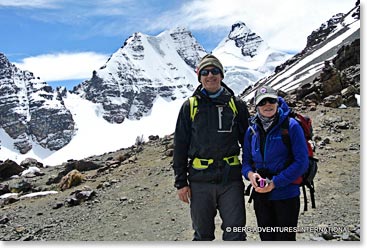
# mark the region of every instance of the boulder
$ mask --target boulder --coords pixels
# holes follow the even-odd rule
[[[324,106],[334,108],[338,108],[343,102],[343,100],[341,96],[339,95],[333,95],[326,97],[324,100]]]
[[[59,188],[62,190],[68,189],[74,186],[76,186],[80,184],[83,181],[84,177],[78,170],[73,170],[63,177],[62,178],[59,184]]]
[[[20,165],[25,168],[34,167],[43,168],[43,164],[42,163],[37,161],[36,159],[32,158],[27,158],[21,162]]]
[[[6,179],[14,175],[18,175],[19,174],[26,169],[24,168],[13,161],[8,159],[2,163],[0,163],[0,178],[2,179]]]

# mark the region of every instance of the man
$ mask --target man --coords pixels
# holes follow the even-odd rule
[[[201,84],[197,88],[191,98],[184,102],[181,108],[176,125],[173,169],[175,174],[175,186],[180,200],[190,204],[192,224],[194,231],[194,240],[215,240],[214,232],[215,226],[214,220],[218,209],[222,221],[223,240],[246,240],[246,234],[243,230],[245,225],[246,219],[244,201],[244,186],[241,174],[241,166],[238,158],[245,131],[247,130],[249,113],[246,104],[239,99],[234,97],[234,93],[222,81],[224,77],[222,64],[215,56],[208,54],[202,58],[197,68],[198,80]]]

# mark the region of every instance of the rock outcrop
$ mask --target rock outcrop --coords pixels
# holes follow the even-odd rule
[[[27,153],[32,147],[32,141],[49,150],[57,150],[69,143],[72,138],[74,131],[74,122],[70,111],[66,109],[59,92],[54,90],[46,83],[37,78],[30,72],[21,70],[14,65],[10,63],[4,54],[0,53],[0,111],[1,115],[0,122],[0,128],[3,128],[8,135],[14,140],[14,148],[23,154]]]

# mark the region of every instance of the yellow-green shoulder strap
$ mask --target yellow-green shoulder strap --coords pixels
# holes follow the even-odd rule
[[[189,98],[190,106],[190,117],[191,121],[194,121],[195,116],[197,112],[198,102],[196,97],[194,96],[193,96]]]
[[[196,96],[193,96],[189,98],[190,108],[190,117],[191,121],[194,121],[194,119],[197,113],[198,103]],[[230,102],[229,100],[229,105],[233,112],[235,116],[239,113],[238,112],[236,105],[234,101],[234,97],[231,97]]]
[[[233,112],[235,116],[239,113],[238,112],[236,105],[234,101],[234,97],[231,97],[231,100],[229,101],[229,105]]]

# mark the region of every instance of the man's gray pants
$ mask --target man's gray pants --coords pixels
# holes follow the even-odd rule
[[[210,241],[215,239],[215,217],[218,209],[222,222],[221,228],[223,231],[223,240],[246,240],[246,234],[244,230],[246,219],[244,197],[244,185],[242,181],[233,181],[224,185],[222,184],[203,183],[193,182],[190,184],[191,192],[191,200],[190,204],[192,223],[194,231],[194,240]]]

